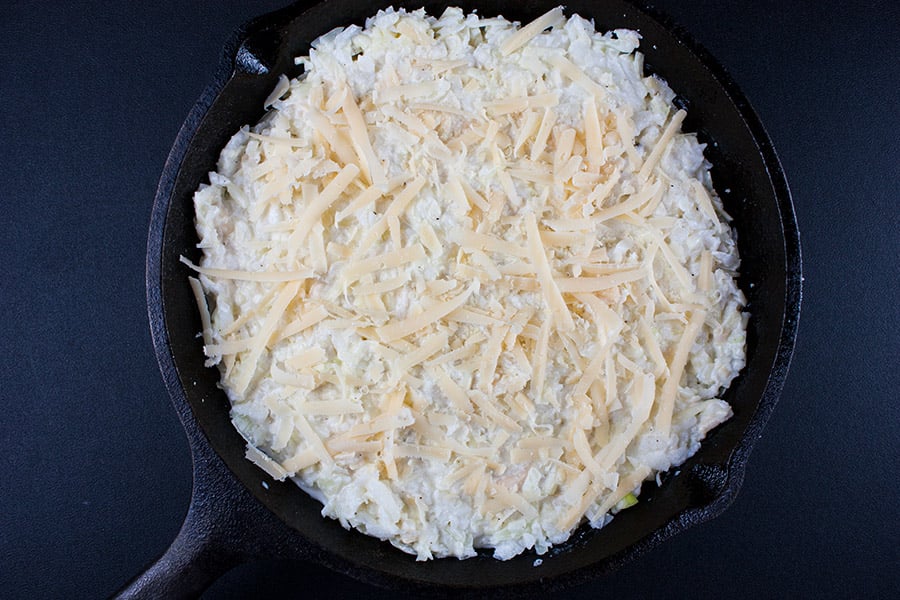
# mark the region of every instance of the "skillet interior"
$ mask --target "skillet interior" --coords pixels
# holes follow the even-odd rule
[[[370,582],[418,586],[443,585],[469,587],[503,586],[542,581],[567,584],[600,574],[693,524],[715,516],[729,504],[740,485],[747,455],[778,398],[792,351],[800,300],[800,264],[799,243],[787,184],[767,136],[743,96],[713,60],[673,25],[622,0],[567,2],[566,10],[595,20],[598,31],[625,27],[641,31],[647,70],[665,78],[689,108],[684,130],[698,132],[713,165],[713,181],[734,221],[742,260],[740,285],[749,300],[748,365],[724,396],[734,406],[734,417],[709,435],[698,453],[673,474],[667,474],[661,487],[646,483],[638,505],[619,515],[603,530],[580,529],[568,542],[552,550],[535,569],[533,552],[500,563],[486,555],[463,561],[445,559],[422,563],[383,542],[343,529],[337,522],[320,516],[321,506],[290,482],[276,483],[244,458],[244,443],[229,421],[227,397],[217,387],[218,371],[204,367],[199,320],[180,255],[199,260],[193,221],[192,193],[214,168],[221,148],[241,125],[257,122],[263,114],[262,104],[280,74],[300,75],[291,58],[305,52],[313,38],[338,26],[361,22],[381,7],[362,0],[327,0],[307,10],[302,2],[252,22],[229,45],[216,79],[187,119],[164,170],[155,205],[148,249],[148,298],[155,344],[162,369],[178,376],[167,378],[170,393],[183,418],[196,420],[211,446],[236,476],[266,507],[311,544],[321,562]],[[553,1],[485,2],[452,2],[467,10],[526,22],[556,5]],[[423,3],[430,14],[440,14],[445,4]],[[391,2],[395,6],[419,8],[422,2]]]

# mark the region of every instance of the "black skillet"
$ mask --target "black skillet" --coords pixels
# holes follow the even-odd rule
[[[689,113],[683,129],[698,132],[713,166],[713,181],[735,223],[742,260],[740,285],[749,300],[748,365],[724,396],[734,408],[734,417],[710,434],[695,457],[663,477],[663,485],[645,484],[638,505],[620,514],[602,531],[581,527],[569,541],[553,549],[534,567],[536,554],[528,552],[505,563],[486,554],[467,560],[445,559],[420,563],[386,543],[345,529],[320,515],[321,506],[290,482],[276,482],[244,458],[244,442],[229,422],[227,399],[217,387],[218,372],[203,366],[199,320],[181,255],[198,260],[191,195],[214,167],[221,148],[240,126],[260,120],[264,101],[281,73],[294,77],[302,73],[291,58],[306,53],[311,40],[335,27],[362,22],[381,6],[366,0],[327,0],[313,6],[302,2],[252,21],[233,36],[213,82],[190,113],[179,134],[161,176],[150,227],[147,264],[148,309],[155,348],[165,382],[189,438],[194,462],[194,493],[183,528],[167,552],[121,592],[124,597],[179,597],[199,595],[218,575],[241,561],[260,556],[312,560],[371,584],[418,592],[478,591],[504,595],[557,589],[605,574],[682,530],[720,514],[731,503],[741,484],[749,452],[776,403],[787,372],[796,334],[801,292],[801,265],[799,239],[788,186],[770,140],[744,96],[712,57],[665,17],[622,0],[572,0],[566,10],[595,20],[598,30],[628,28],[640,30],[647,71],[666,78]],[[482,1],[452,3],[466,10],[527,22],[556,5],[555,0]],[[428,13],[439,15],[445,5],[426,1]],[[392,5],[418,9],[423,3],[399,1]]]

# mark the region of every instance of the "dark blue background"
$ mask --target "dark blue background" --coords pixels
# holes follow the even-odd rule
[[[77,598],[108,596],[165,549],[177,532],[190,498],[191,466],[187,443],[158,373],[145,317],[144,264],[147,226],[157,178],[183,118],[210,79],[225,39],[244,20],[283,5],[285,1],[34,2],[5,1],[0,18],[0,411],[0,596]],[[601,581],[573,590],[566,598],[678,597],[888,597],[900,591],[900,495],[896,476],[900,470],[900,336],[897,331],[900,300],[900,87],[900,11],[896,2],[664,0],[655,4],[684,26],[723,63],[754,104],[778,150],[793,191],[804,250],[805,290],[798,348],[782,399],[752,456],[742,492],[725,515],[681,535]],[[326,598],[396,598],[310,564],[261,561],[234,569],[207,592],[208,599],[285,594]]]

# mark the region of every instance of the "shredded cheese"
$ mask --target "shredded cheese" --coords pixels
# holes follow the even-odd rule
[[[558,54],[554,54],[547,58],[548,63],[563,75],[584,89],[589,94],[601,100],[606,96],[605,90],[601,87],[588,76],[577,66],[564,56]]]
[[[529,213],[525,218],[525,224],[528,241],[529,252],[533,267],[541,283],[541,289],[554,320],[558,328],[563,331],[571,331],[575,326],[567,306],[554,279],[546,254],[545,249],[541,241],[534,214]]]
[[[371,144],[363,115],[353,96],[352,92],[349,88],[345,88],[341,105],[342,110],[347,119],[350,130],[352,142],[360,160],[360,168],[372,185],[384,186],[386,181],[382,166],[375,154]]]
[[[518,30],[504,41],[500,46],[500,52],[503,56],[507,56],[513,52],[524,46],[536,36],[546,29],[563,23],[565,19],[563,13],[562,7],[556,7],[536,19],[527,25]]]
[[[665,435],[670,431],[675,399],[680,381],[690,352],[706,316],[706,311],[699,310],[692,313],[682,336],[679,341],[668,369],[669,374],[662,389],[658,403],[658,410],[656,418],[656,428]]]
[[[197,266],[183,256],[179,260],[198,273],[211,277],[216,278],[246,281],[279,283],[284,282],[294,282],[312,278],[315,273],[311,270],[289,271],[278,271],[258,272]]]
[[[673,116],[644,163],[638,175],[639,179],[646,180],[651,172],[657,165],[663,154],[668,148],[670,142],[678,130],[686,115],[685,110],[678,110]]]
[[[452,299],[437,303],[419,314],[394,323],[377,328],[376,332],[383,341],[388,342],[405,337],[439,320],[463,305],[474,290],[474,286]]]

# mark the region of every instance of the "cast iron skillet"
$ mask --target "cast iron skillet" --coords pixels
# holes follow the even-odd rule
[[[798,321],[801,290],[801,263],[799,239],[788,186],[771,143],[749,103],[720,66],[681,29],[661,15],[622,0],[572,0],[566,11],[595,19],[598,31],[626,27],[640,30],[647,71],[663,76],[680,95],[678,102],[689,109],[684,130],[697,131],[713,164],[713,180],[735,222],[742,259],[740,285],[749,300],[748,363],[724,396],[733,405],[734,417],[710,434],[698,453],[677,470],[663,476],[663,485],[645,484],[640,501],[599,532],[583,526],[570,540],[548,553],[537,568],[533,552],[501,563],[486,554],[467,560],[445,559],[421,563],[384,542],[342,528],[337,522],[320,516],[321,506],[290,482],[276,482],[244,458],[244,442],[229,421],[227,397],[216,387],[218,371],[203,366],[199,319],[180,254],[198,261],[191,195],[214,168],[220,149],[241,125],[256,122],[263,114],[263,103],[280,74],[301,75],[292,58],[306,53],[311,40],[335,27],[363,21],[380,7],[368,0],[326,0],[312,7],[302,2],[253,21],[239,31],[228,46],[214,81],[191,111],[178,136],[162,174],[155,201],[149,235],[147,267],[148,308],[154,344],[164,379],[188,435],[194,460],[194,489],[190,508],[181,532],[165,554],[121,592],[124,597],[173,597],[198,595],[220,574],[240,561],[259,556],[313,560],[366,582],[405,591],[474,591],[515,594],[560,588],[604,574],[684,529],[720,514],[740,488],[749,451],[775,405],[789,367]],[[527,22],[557,4],[558,0],[452,2],[466,10]],[[424,2],[429,14],[441,14],[444,4]],[[420,2],[393,1],[392,5],[418,9]]]

